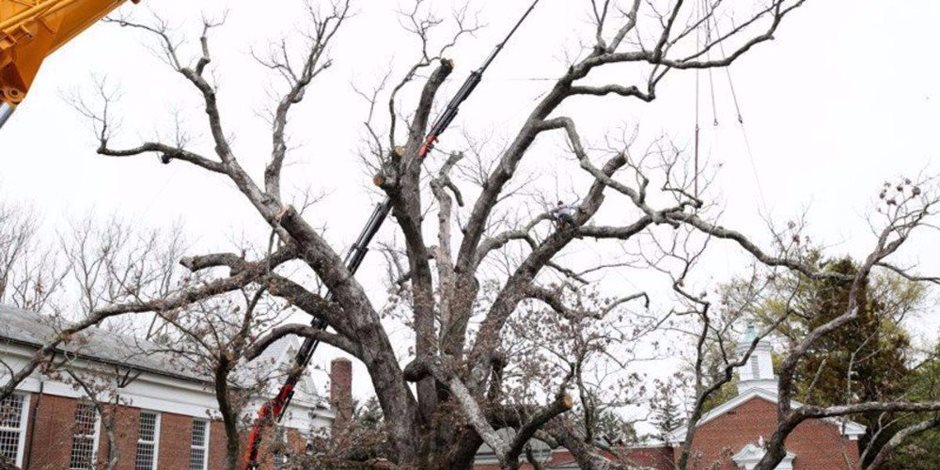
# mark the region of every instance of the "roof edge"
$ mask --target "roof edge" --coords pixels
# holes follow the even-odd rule
[[[758,388],[752,388],[704,414],[696,424],[697,428],[721,416],[754,398],[760,398],[775,404],[779,402],[777,393]],[[840,427],[840,434],[853,440],[866,432],[867,427],[851,420],[838,417],[824,417],[819,419]],[[682,426],[668,434],[666,442],[672,445],[677,445],[684,441],[689,426]],[[791,408],[803,407],[803,403],[791,400]]]

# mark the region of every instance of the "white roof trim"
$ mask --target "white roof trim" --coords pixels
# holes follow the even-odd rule
[[[737,463],[755,463],[761,459],[766,452],[766,449],[752,443],[749,443],[742,448],[739,452],[732,456],[732,460]],[[783,460],[788,461],[793,460],[796,456],[794,453],[787,451]]]
[[[766,453],[766,449],[753,443],[748,443],[737,453],[732,457],[732,461],[745,470],[753,470]],[[775,468],[778,470],[793,470],[793,461],[796,456],[793,452],[786,451],[786,455]]]
[[[756,388],[752,388],[706,413],[701,418],[695,427],[699,427],[737,407],[753,398],[761,398],[773,403],[778,403],[778,397],[776,393],[764,389]],[[853,421],[836,417],[821,418],[840,427],[841,434],[853,440],[857,439],[861,435],[865,433],[866,427]],[[687,427],[683,426],[673,431],[669,434],[667,439],[670,444],[677,444],[682,442],[685,438]],[[804,405],[796,401],[791,401],[792,408],[798,408]]]

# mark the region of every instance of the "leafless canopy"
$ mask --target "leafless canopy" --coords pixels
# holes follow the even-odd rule
[[[765,0],[744,11],[722,2],[611,0],[583,2],[592,21],[589,45],[551,82],[505,145],[495,155],[468,137],[447,146],[459,149],[431,170],[418,158],[419,148],[454,64],[444,58],[454,44],[478,30],[477,18],[465,7],[447,21],[433,15],[422,0],[401,12],[397,20],[418,40],[419,50],[400,76],[390,72],[371,91],[356,90],[369,104],[365,125],[365,161],[378,173],[376,181],[393,203],[397,242],[384,246],[395,305],[378,305],[344,266],[341,254],[316,227],[325,221],[310,220],[290,204],[281,183],[289,153],[289,119],[319,75],[328,72],[353,9],[347,0],[308,5],[309,25],[302,54],[297,55],[284,41],[256,59],[285,83],[270,112],[271,150],[262,176],[246,170],[223,119],[213,69],[211,33],[222,21],[204,21],[195,57],[183,57],[180,44],[165,22],[116,18],[112,23],[152,34],[166,63],[190,86],[204,108],[213,154],[198,153],[185,138],[120,146],[114,133],[113,96],[103,91],[96,103],[80,102],[76,105],[95,125],[99,154],[120,159],[155,154],[165,163],[181,163],[231,181],[271,230],[274,242],[270,251],[252,260],[232,252],[185,257],[182,264],[193,272],[211,272],[204,281],[161,297],[98,307],[80,329],[107,316],[152,310],[163,315],[213,297],[251,287],[326,322],[332,331],[287,324],[249,352],[254,355],[281,334],[311,336],[343,350],[365,364],[383,412],[394,463],[423,468],[469,468],[476,451],[485,441],[505,468],[516,468],[533,436],[569,447],[585,469],[601,464],[591,431],[563,419],[575,403],[567,391],[578,389],[581,422],[592,420],[591,382],[584,366],[596,357],[627,361],[621,354],[603,354],[610,343],[628,344],[647,329],[661,326],[662,317],[642,311],[650,297],[643,291],[584,298],[603,273],[640,266],[672,276],[671,288],[687,308],[668,313],[698,317],[704,331],[711,331],[707,301],[685,288],[684,279],[708,244],[720,239],[740,247],[764,267],[796,271],[808,277],[826,276],[783,245],[766,249],[749,236],[717,224],[703,193],[693,190],[697,175],[687,169],[685,154],[670,145],[653,145],[645,152],[634,153],[635,142],[611,129],[604,147],[595,149],[579,132],[578,116],[560,113],[563,104],[574,99],[653,101],[665,77],[685,71],[725,67],[777,35],[784,19],[805,1]],[[528,195],[521,188],[530,181],[522,163],[539,157],[531,150],[538,139],[563,138],[567,155],[588,183],[578,187],[574,225],[553,224],[547,199]],[[782,457],[782,442],[797,423],[808,418],[849,414],[864,408],[938,409],[935,404],[876,403],[836,408],[788,408],[789,372],[818,338],[851,321],[852,310],[806,337],[786,360],[781,378],[780,427],[760,468],[772,468]],[[892,266],[888,259],[928,215],[933,201],[919,191],[895,205],[857,279],[876,268]],[[562,255],[573,246],[641,246],[641,255],[593,266],[566,266]],[[557,358],[554,369],[524,371],[526,363],[511,353],[510,338],[542,345],[539,354]],[[382,316],[395,312],[413,331],[413,343],[403,355],[391,341]],[[569,325],[562,337],[540,336],[521,328],[517,312],[536,312],[553,328]],[[333,295],[330,299],[276,267],[298,261]],[[633,66],[645,76],[640,82],[600,81],[601,71],[619,65]],[[616,334],[595,327],[623,315],[649,320],[638,330]],[[509,392],[524,380],[555,375],[539,392],[522,398]],[[722,384],[697,383],[701,398]],[[614,216],[596,217],[603,206],[612,207]],[[742,362],[729,357],[727,376]]]

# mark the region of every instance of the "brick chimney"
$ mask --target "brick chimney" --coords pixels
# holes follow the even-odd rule
[[[336,435],[344,429],[350,420],[352,415],[352,396],[351,392],[352,378],[352,365],[350,360],[343,358],[336,358],[331,361],[330,378],[330,403],[336,414],[332,427],[333,434]]]

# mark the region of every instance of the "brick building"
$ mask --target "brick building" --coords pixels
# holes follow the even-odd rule
[[[773,372],[771,345],[765,340],[761,340],[745,365],[738,370],[738,395],[707,413],[699,421],[692,447],[692,468],[706,468],[719,470],[752,469],[763,456],[762,441],[770,437],[776,428],[777,398],[777,380]],[[857,439],[867,431],[864,426],[848,420],[828,418],[805,421],[792,432],[786,441],[787,457],[776,467],[781,470],[858,469],[859,452]],[[748,350],[757,333],[751,325],[736,349],[740,356]],[[672,432],[669,442],[677,447],[687,433],[685,427]],[[802,405],[794,401],[794,408]]]
[[[118,470],[205,470],[221,468],[225,457],[225,435],[210,377],[195,371],[174,354],[161,351],[158,345],[96,329],[89,329],[57,351],[56,362],[67,361],[68,369],[80,377],[106,377],[117,382],[117,403],[113,426],[106,426],[108,415],[101,417],[84,389],[61,373],[35,373],[22,382],[13,396],[5,401],[0,412],[0,454],[20,468],[34,470],[86,469],[114,454],[108,444],[108,429],[113,430],[119,459]],[[326,432],[337,422],[349,416],[351,405],[351,364],[344,358],[332,362],[331,395],[329,402],[318,394],[310,376],[303,377],[281,426],[267,437],[287,443],[286,448],[301,452],[313,433]],[[0,305],[0,361],[11,369],[0,366],[0,384],[9,378],[9,370],[18,370],[53,332],[48,317]],[[272,397],[278,380],[300,345],[295,337],[287,337],[273,344],[262,356],[237,370],[235,382],[270,379],[267,391]],[[274,469],[283,457],[265,451],[261,468]],[[257,401],[246,407],[246,421],[261,402]]]
[[[761,340],[747,362],[738,372],[738,395],[705,414],[698,423],[692,446],[692,453],[689,469],[726,470],[752,470],[764,455],[763,442],[772,435],[776,427],[777,380],[773,373],[771,345],[765,340]],[[784,443],[788,456],[778,465],[777,470],[831,470],[859,468],[858,437],[865,433],[865,427],[854,422],[832,418],[806,421],[797,427]],[[622,453],[634,468],[646,470],[671,470],[675,468],[679,453],[679,448],[685,437],[687,428],[680,428],[671,433],[666,442],[651,445],[625,448]],[[563,449],[550,449],[543,443],[537,441],[534,445],[545,469],[575,469],[579,466],[570,453]],[[484,446],[476,459],[475,470],[494,470],[500,467],[491,450]],[[736,349],[740,356],[748,350],[756,335],[752,326]]]

